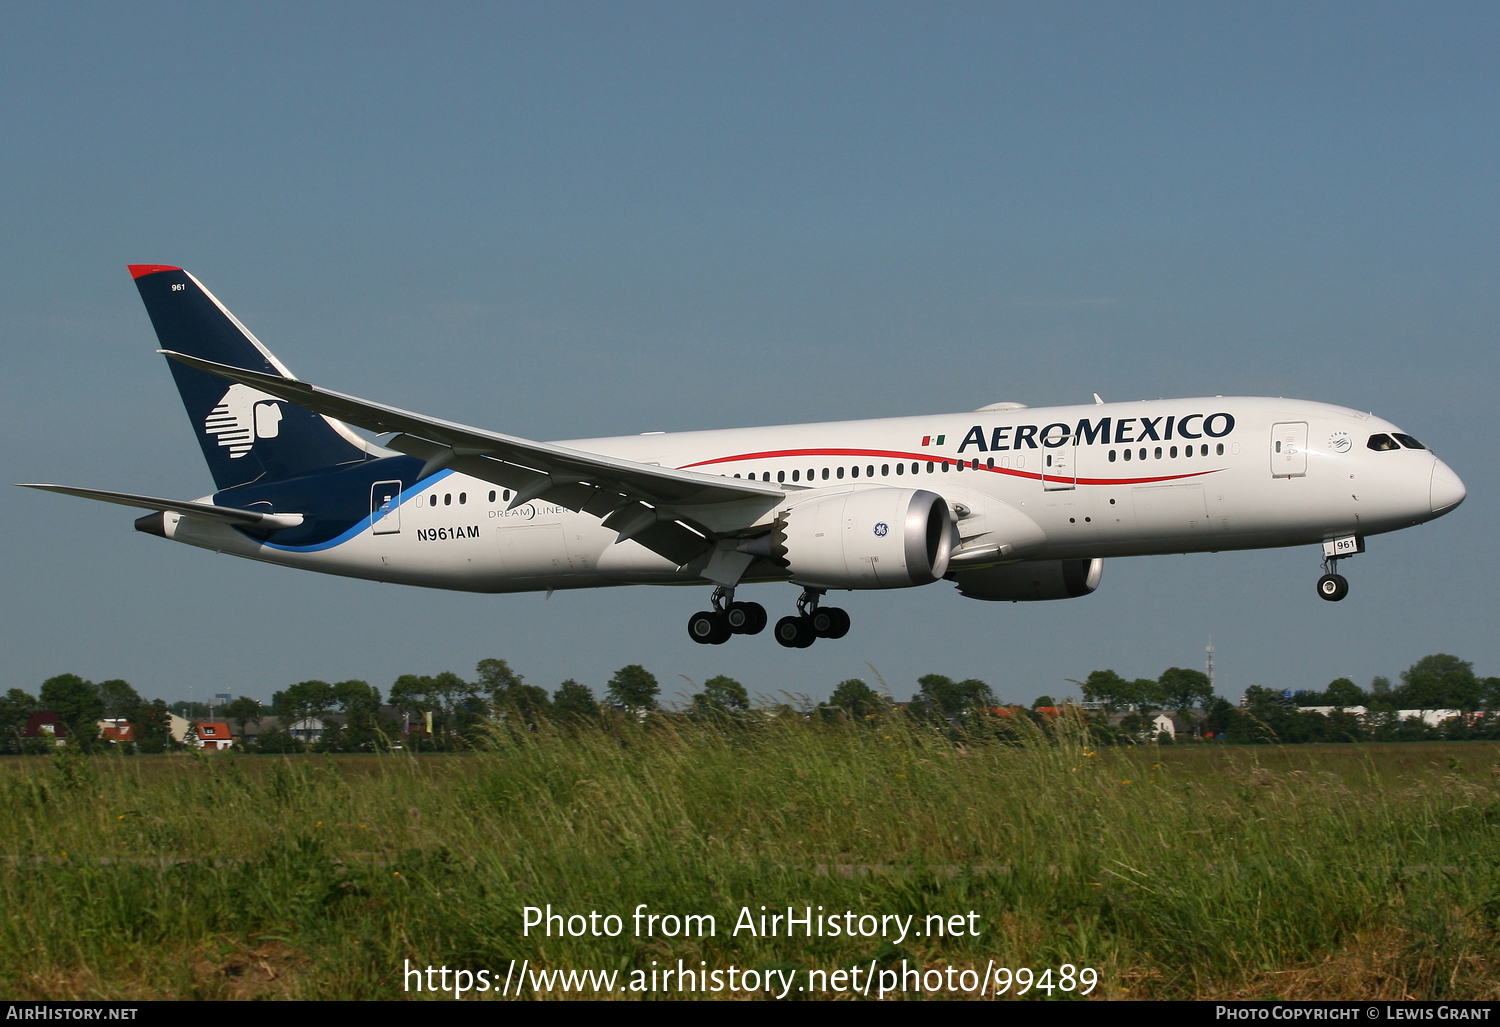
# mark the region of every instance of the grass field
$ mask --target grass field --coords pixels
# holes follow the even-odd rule
[[[912,723],[825,724],[790,717],[734,728],[667,718],[646,724],[497,736],[489,751],[457,756],[214,756],[16,758],[0,761],[0,983],[7,998],[431,998],[402,990],[406,963],[506,972],[513,959],[535,968],[622,971],[674,965],[794,970],[876,967],[1094,967],[1100,977],[1093,998],[1500,998],[1500,746],[1490,743],[1091,750],[1082,737],[1018,746],[949,737]],[[729,932],[742,905],[879,914],[977,914],[979,937],[767,938]],[[618,913],[626,926],[617,938],[523,936],[522,907],[551,905],[558,913]],[[634,937],[629,916],[643,902],[652,913],[714,914],[713,937]]]

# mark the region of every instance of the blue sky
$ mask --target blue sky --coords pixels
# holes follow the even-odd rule
[[[617,666],[644,663],[670,693],[722,672],[757,692],[824,695],[842,678],[879,676],[903,699],[923,672],[984,678],[1003,696],[1027,701],[1106,665],[1132,677],[1200,663],[1212,635],[1226,695],[1252,684],[1317,688],[1336,676],[1394,675],[1427,652],[1453,652],[1498,675],[1495,441],[1500,10],[1488,4],[184,4],[9,5],[0,10],[0,255],[1,481],[47,480],[192,498],[212,488],[124,264],[171,263],[191,269],[301,376],[342,390],[527,437],[554,438],[971,409],[998,400],[1045,403],[1223,394],[1290,395],[1375,410],[1435,447],[1470,487],[1465,506],[1431,525],[1371,540],[1342,605],[1315,597],[1313,549],[1110,561],[1097,594],[1071,603],[994,605],[962,600],[949,585],[844,599],[856,626],[844,641],[787,652],[765,636],[700,648],[685,636],[700,590],[645,589],[498,598],[335,580],[217,556],[132,532],[128,511],[9,488],[4,495],[3,687],[34,688],[51,673],[123,678],[166,699],[226,690],[262,698],[300,678],[391,680],[501,657],[548,688],[571,676],[599,689]],[[792,586],[749,589],[778,616]]]

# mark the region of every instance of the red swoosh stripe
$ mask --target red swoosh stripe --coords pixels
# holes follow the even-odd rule
[[[899,451],[833,448],[829,449],[806,449],[756,452],[716,458],[683,465],[680,470],[723,463],[788,458],[840,456],[853,456],[940,463],[955,465],[960,462],[955,458],[933,458],[931,454],[904,453]],[[1150,477],[1109,479],[1105,478],[1074,478],[1077,485],[1110,485],[1139,484],[1178,480],[1206,475],[1221,469],[1216,468],[1203,471]],[[989,468],[981,464],[979,471],[1035,480],[1042,480],[1042,473],[1001,467]],[[972,471],[965,460],[966,469]]]

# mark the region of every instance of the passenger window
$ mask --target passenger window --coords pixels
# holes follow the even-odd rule
[[[1411,449],[1422,450],[1427,448],[1417,440],[1409,435],[1398,433],[1393,433],[1393,438],[1406,448]]]
[[[809,469],[807,473],[807,480],[811,482],[815,479],[815,469]]]
[[[1209,448],[1207,444],[1202,444],[1200,451],[1200,455],[1206,457],[1209,453]]]
[[[927,473],[933,473],[935,467],[934,462],[928,460],[927,465]]]
[[[874,465],[868,465],[866,469],[866,477],[874,477]]]
[[[503,500],[507,502],[511,500],[512,496],[511,491],[507,489],[503,493]]]
[[[1146,448],[1142,447],[1139,451],[1139,459],[1143,460],[1147,459],[1147,452]]]
[[[1174,459],[1178,457],[1178,446],[1174,446],[1170,447],[1169,456]]]
[[[900,475],[904,474],[905,468],[905,463],[898,463],[896,466],[896,474]]]
[[[777,471],[777,483],[785,483],[785,471]]]
[[[890,472],[889,465],[883,464],[881,467],[881,476],[888,476]]]
[[[830,470],[826,467],[822,469],[821,476],[823,480],[828,480],[830,475]]]
[[[1216,455],[1220,456],[1224,456],[1224,445],[1220,443],[1216,445]]]
[[[741,474],[739,473],[735,473],[734,476],[737,480],[741,478]]]
[[[1162,447],[1156,447],[1154,451],[1154,455],[1155,459],[1161,459],[1163,455],[1163,451]]]
[[[459,501],[460,505],[466,504],[466,493],[459,493]]]
[[[850,472],[852,478],[858,478],[860,473],[859,467],[857,465],[852,467]]]
[[[1113,449],[1108,452],[1108,458],[1109,462],[1116,462],[1117,456],[1117,452]]]
[[[492,490],[488,493],[488,501],[493,504],[496,500],[496,491]]]
[[[836,477],[839,479],[843,479],[845,475],[845,469],[841,466],[836,469]]]
[[[800,471],[794,469],[792,472],[792,481],[795,482],[799,481],[800,475]]]
[[[940,466],[943,473],[947,473],[950,468],[949,462],[945,460],[941,462]]]
[[[452,501],[452,494],[444,494],[444,505],[451,505]]]
[[[986,463],[987,469],[992,470],[994,469],[995,463],[994,458],[992,457],[987,459]]]
[[[1125,461],[1129,462],[1132,458],[1132,453],[1133,451],[1129,449],[1125,449],[1123,452],[1123,457]]]
[[[438,498],[436,494],[432,494],[430,498],[430,504],[428,505],[435,506],[438,504]]]

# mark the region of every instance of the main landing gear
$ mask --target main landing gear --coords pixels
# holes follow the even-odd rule
[[[735,634],[758,635],[766,626],[769,619],[765,610],[759,603],[734,601],[733,588],[719,587],[713,593],[711,610],[695,613],[688,621],[688,632],[693,641],[702,644],[722,644]],[[839,608],[818,606],[822,590],[806,589],[797,600],[798,615],[783,617],[775,626],[774,634],[778,643],[787,648],[806,648],[819,638],[841,638],[850,630],[849,614]]]
[[[734,634],[757,634],[764,629],[768,621],[768,616],[764,608],[759,603],[733,601],[734,589],[720,587],[715,589],[712,598],[712,610],[695,613],[688,621],[688,632],[693,641],[703,644],[722,644]]]
[[[778,621],[774,633],[779,645],[790,648],[808,648],[818,638],[840,638],[847,634],[851,623],[848,614],[842,609],[833,607],[821,608],[818,604],[823,590],[805,589],[797,601],[798,615],[785,617]]]

